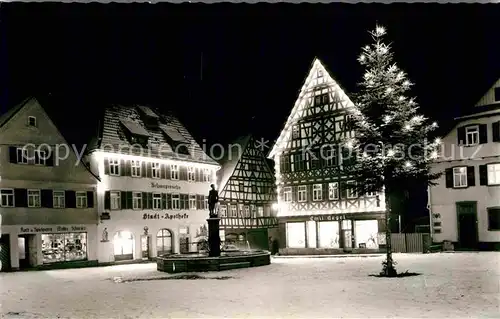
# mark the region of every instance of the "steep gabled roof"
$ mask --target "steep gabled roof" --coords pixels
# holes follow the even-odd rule
[[[318,58],[315,58],[313,62],[308,75],[306,78],[297,98],[294,106],[276,142],[270,152],[267,158],[273,158],[280,150],[289,137],[293,124],[295,124],[302,111],[305,106],[305,98],[308,94],[308,91],[313,87],[319,84],[319,77],[317,76],[318,72],[322,72],[323,76],[320,78],[323,78],[322,83],[331,86],[336,87],[340,95],[338,98],[347,105],[341,106],[345,108],[354,106],[354,105],[337,81],[334,80]]]
[[[500,90],[500,77],[488,90],[475,105],[475,107],[481,107],[494,104],[500,104],[500,97],[497,96],[498,100],[495,97],[495,89]]]
[[[31,97],[29,98],[27,98],[20,103],[11,108],[6,112],[0,116],[0,127],[2,127],[4,125],[27,104],[35,98]]]
[[[150,107],[148,108],[158,116],[158,124],[156,128],[144,124],[140,111],[145,109],[140,108],[136,105],[111,105],[104,108],[104,115],[98,140],[92,147],[90,151],[103,148],[108,152],[122,153],[159,158],[170,159],[180,159],[188,161],[213,165],[219,165],[216,161],[209,157],[172,112],[161,112],[157,109]],[[133,148],[124,131],[124,124],[134,134],[146,135],[149,136],[149,142],[147,146],[144,146],[142,151],[147,152],[146,156],[139,148]],[[176,153],[174,148],[169,142],[170,139],[185,144],[188,148],[189,155]],[[176,132],[175,138],[172,138],[172,132]]]
[[[236,167],[251,139],[251,135],[246,135],[238,138],[228,146],[232,146],[230,147],[221,161],[221,168],[218,173],[219,177],[218,189],[222,190],[225,186],[234,172]]]

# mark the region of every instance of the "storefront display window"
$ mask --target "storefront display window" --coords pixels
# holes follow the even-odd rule
[[[55,234],[41,234],[42,243],[43,263],[48,263],[72,261],[83,260],[87,260],[87,233],[59,233]]]
[[[339,221],[323,221],[319,223],[318,229],[319,245],[320,248],[339,248]]]
[[[157,239],[157,256],[165,255],[167,254],[171,254],[172,252],[172,234],[170,230],[166,229],[160,229],[157,234],[156,241]]]
[[[355,242],[356,248],[369,248],[374,249],[378,248],[377,236],[378,234],[378,224],[377,220],[360,220],[355,222]]]
[[[303,222],[291,222],[286,224],[287,247],[292,248],[305,248],[305,223]]]

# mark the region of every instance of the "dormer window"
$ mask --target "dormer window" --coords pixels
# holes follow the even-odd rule
[[[170,146],[172,147],[173,151],[177,154],[189,155],[189,147],[190,145],[186,139],[180,132],[177,128],[171,127],[167,127],[165,128],[161,128],[161,129],[164,134],[165,138]]]
[[[149,137],[150,136],[147,130],[139,124],[133,121],[129,120],[120,120],[120,122],[125,130],[128,139],[131,145],[132,144],[139,144],[143,146],[147,146]]]
[[[29,116],[28,119],[28,126],[33,127],[37,127],[37,124],[36,117],[32,116]]]
[[[146,127],[153,128],[157,128],[158,126],[159,116],[150,109],[149,107],[145,106],[137,106],[138,109],[142,119]]]

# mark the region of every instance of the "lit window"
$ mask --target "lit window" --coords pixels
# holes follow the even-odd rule
[[[292,138],[295,139],[300,138],[300,130],[299,125],[293,125],[292,130]]]
[[[133,208],[133,209],[138,210],[143,208],[142,201],[142,193],[140,192],[133,192],[132,202]]]
[[[220,213],[221,218],[222,217],[226,217],[227,215],[227,206],[225,205],[221,205],[219,209]]]
[[[307,199],[307,189],[305,185],[300,185],[302,186],[298,186],[298,202],[305,202]]]
[[[488,177],[488,185],[496,185],[500,184],[500,164],[489,164],[487,165]]]
[[[170,165],[171,171],[170,173],[172,181],[173,180],[179,180],[179,166],[177,165]]]
[[[120,176],[120,167],[119,160],[117,159],[109,159],[109,171],[110,175]]]
[[[121,195],[119,191],[111,191],[110,194],[110,209],[115,210],[116,210],[120,209],[121,203]]]
[[[79,208],[87,208],[87,192],[83,191],[79,191],[77,192],[76,193],[76,207]]]
[[[172,194],[172,209],[177,210],[181,209],[180,208],[180,195],[178,194]]]
[[[28,164],[28,158],[29,158],[28,154],[28,150],[23,148],[17,148],[17,163]]]
[[[3,207],[14,207],[14,191],[11,189],[2,189],[0,192],[1,195],[0,200],[0,206]]]
[[[250,209],[248,205],[245,205],[244,208],[244,216],[245,218],[249,218],[250,216]]]
[[[262,206],[258,206],[257,209],[257,217],[263,217],[264,213],[264,208]]]
[[[160,163],[151,163],[152,173],[152,178],[160,178],[161,172],[160,167]]]
[[[196,195],[189,195],[189,207],[191,210],[195,210],[196,208]]]
[[[230,209],[231,214],[230,217],[237,217],[237,206],[235,205],[230,205],[231,211]]]
[[[322,200],[322,184],[314,184],[313,187],[313,201],[318,201]]]
[[[53,208],[65,208],[65,192],[63,191],[53,191]]]
[[[338,182],[333,182],[329,183],[329,199],[332,200],[337,200],[339,197],[339,191]]]
[[[211,173],[209,169],[204,169],[203,172],[203,181],[206,182],[210,182],[211,180]]]
[[[40,190],[28,190],[28,207],[40,207]]]
[[[132,160],[131,163],[131,176],[134,177],[140,177],[141,175],[141,162],[137,160]]]
[[[475,125],[477,126],[470,126],[465,128],[466,136],[466,146],[470,146],[475,145],[479,143],[479,126]]]
[[[463,187],[467,187],[467,167],[454,167],[453,170],[453,183],[454,187],[458,188]]]
[[[188,181],[195,181],[196,177],[195,179],[195,168],[193,167],[187,167]]]
[[[291,202],[292,200],[292,188],[290,187],[285,187],[284,190],[284,201],[287,202]]]
[[[356,198],[357,196],[357,192],[355,186],[356,186],[356,182],[354,181],[347,181],[347,185],[349,185],[347,189],[347,198]]]
[[[158,210],[160,210],[162,208],[161,205],[162,199],[161,194],[157,193],[154,193],[153,196],[153,209]]]
[[[329,150],[325,150],[324,155],[325,153],[325,164],[327,167],[331,167],[336,165],[336,154],[335,149],[327,149]]]

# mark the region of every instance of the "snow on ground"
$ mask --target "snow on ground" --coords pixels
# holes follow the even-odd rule
[[[201,274],[208,277],[229,276],[234,277],[226,280],[170,280],[126,281],[132,279],[158,278],[170,275],[156,271],[156,264],[145,264],[79,269],[6,273],[0,274],[0,318],[221,318],[423,318],[471,318],[500,318],[500,253],[448,253],[423,255],[394,254],[398,271],[419,272],[421,276],[398,278],[379,278],[367,276],[380,272],[383,257],[313,258],[275,258],[270,266]],[[119,276],[124,282],[112,279]]]

